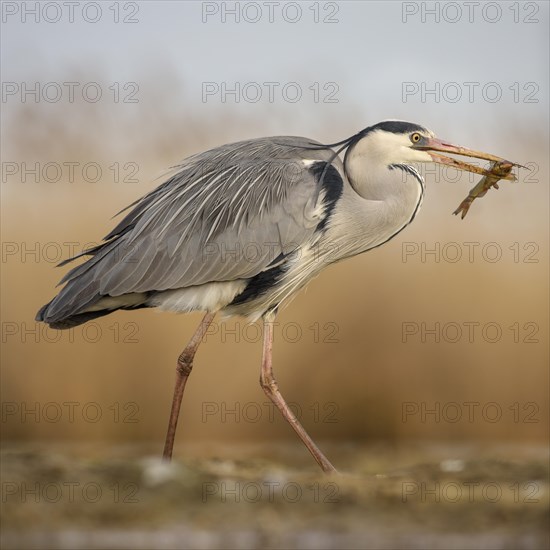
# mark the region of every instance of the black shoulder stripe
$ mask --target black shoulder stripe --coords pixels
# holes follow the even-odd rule
[[[309,169],[320,186],[319,192],[323,194],[323,203],[325,210],[325,214],[323,218],[317,226],[316,230],[320,232],[324,230],[337,202],[343,191],[343,181],[340,175],[334,166],[321,161],[311,165]],[[233,305],[242,304],[253,300],[264,294],[277,284],[288,268],[288,264],[284,261],[287,256],[281,254],[271,262],[270,267],[262,272],[249,279],[247,285],[243,291],[233,299],[229,306]]]
[[[277,284],[286,269],[286,264],[275,266],[260,273],[249,279],[246,288],[238,295],[237,295],[229,305],[233,305],[242,304],[251,301],[264,294]]]
[[[323,203],[325,207],[325,215],[317,227],[317,231],[324,231],[329,220],[334,210],[336,204],[343,192],[343,180],[337,169],[331,164],[329,165],[325,162],[316,162],[310,166],[309,170],[313,175],[316,181],[320,186],[320,192],[323,191],[324,193]]]

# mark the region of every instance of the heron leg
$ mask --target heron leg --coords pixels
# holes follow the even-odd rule
[[[163,459],[169,461],[171,460],[175,436],[183,394],[187,380],[192,370],[194,357],[197,350],[202,340],[215,316],[215,313],[207,313],[202,320],[186,347],[178,358],[176,370],[176,379],[170,416],[163,454]]]
[[[264,329],[263,352],[260,380],[261,387],[269,398],[277,407],[285,419],[295,431],[325,473],[335,473],[338,472],[317,446],[308,434],[287,404],[279,390],[278,384],[273,375],[272,361],[273,330],[275,314],[272,310],[264,315]]]

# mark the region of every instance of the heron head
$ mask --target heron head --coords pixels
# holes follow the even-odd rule
[[[387,120],[365,129],[355,136],[355,143],[352,143],[345,156],[352,155],[358,157],[366,157],[367,162],[388,167],[395,164],[408,164],[424,162],[432,162],[455,167],[457,169],[487,175],[488,171],[480,167],[440,154],[441,152],[472,157],[493,162],[505,160],[499,157],[486,153],[472,150],[437,138],[433,132],[418,124],[395,120]]]

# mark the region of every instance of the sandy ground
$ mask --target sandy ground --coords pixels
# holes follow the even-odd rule
[[[545,448],[536,446],[423,443],[358,445],[349,443],[328,443],[322,447],[340,470],[340,475],[323,476],[300,446],[274,442],[262,445],[236,444],[230,446],[205,443],[178,447],[175,460],[169,466],[155,456],[156,447],[43,444],[30,446],[4,444],[2,459],[2,549],[15,548],[183,548],[188,549],[257,548],[400,548],[545,549],[549,547],[548,514],[549,501],[548,454]]]

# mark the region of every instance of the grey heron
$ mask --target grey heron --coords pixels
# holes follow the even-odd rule
[[[252,321],[263,318],[264,334],[260,384],[325,472],[336,471],[286,404],[272,371],[273,321],[278,310],[327,265],[359,254],[388,242],[413,221],[424,198],[424,182],[413,163],[435,162],[486,175],[482,168],[439,154],[446,152],[492,161],[504,160],[492,155],[456,146],[441,140],[421,125],[391,119],[366,128],[343,141],[327,145],[306,138],[286,136],[254,139],[225,145],[185,158],[166,181],[123,211],[131,209],[101,244],[61,263],[89,255],[88,259],[68,272],[59,284],[66,283],[54,299],[40,309],[36,318],[57,329],[66,329],[119,310],[153,307],[180,312],[205,311],[204,318],[178,359],[175,386],[163,456],[170,461],[182,398],[198,346],[217,313],[244,316]]]

